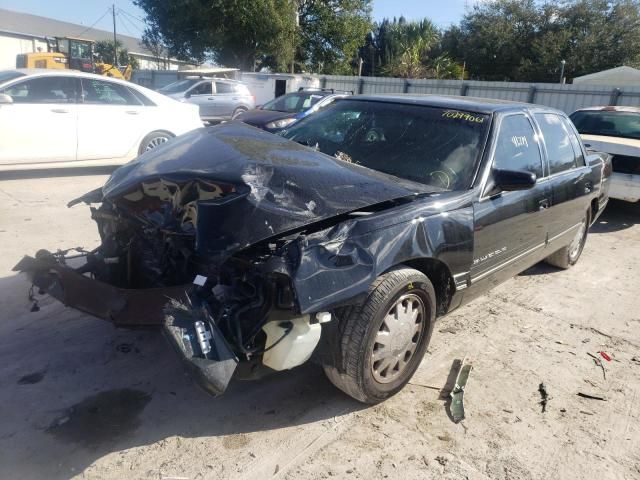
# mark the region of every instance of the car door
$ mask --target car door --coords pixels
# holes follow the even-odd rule
[[[594,187],[590,175],[590,170],[586,167],[584,154],[578,138],[568,119],[561,115],[553,112],[547,113],[535,113],[534,117],[540,128],[549,167],[549,182],[551,190],[551,212],[548,223],[550,244],[557,243],[559,247],[567,243],[567,239],[571,239],[584,216],[589,204],[589,200],[584,198],[590,195]]]
[[[206,80],[197,84],[187,92],[188,98],[188,102],[198,105],[201,118],[210,118],[214,117],[215,101],[213,89],[211,80]]]
[[[132,149],[137,149],[141,137],[149,132],[145,131],[147,120],[148,110],[136,96],[123,84],[97,78],[86,78],[81,78],[82,90],[81,102],[78,106],[78,145],[77,156],[79,160],[100,159],[125,159],[131,156]]]
[[[239,96],[235,91],[232,84],[225,82],[216,81],[215,84],[215,89],[213,115],[218,118],[225,119],[231,117],[235,109],[240,103]]]
[[[0,91],[12,98],[13,103],[0,105],[0,164],[22,164],[48,162],[71,161],[76,160],[77,134],[77,101],[79,86],[77,78],[58,75],[34,77],[14,83]]]
[[[509,278],[519,271],[534,263],[541,257],[546,242],[548,213],[550,204],[550,188],[545,178],[545,168],[542,151],[534,125],[529,116],[523,113],[514,113],[498,118],[497,133],[494,139],[490,156],[491,165],[479,198],[474,203],[474,249],[473,264],[470,272],[472,286],[480,284],[483,280],[498,283]],[[494,189],[492,181],[492,173],[495,169],[528,171],[535,174],[538,180],[533,188],[525,190],[501,192]]]

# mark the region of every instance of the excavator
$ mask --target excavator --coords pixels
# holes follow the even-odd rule
[[[46,38],[48,52],[36,52],[16,55],[16,68],[36,68],[69,69],[98,74],[119,79],[130,80],[132,72],[131,65],[120,67],[100,61],[96,61],[94,57],[94,42],[91,40],[69,37]]]

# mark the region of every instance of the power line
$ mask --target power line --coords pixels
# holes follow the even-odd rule
[[[121,15],[123,11],[118,11],[117,14],[119,18],[121,21],[121,23],[127,32],[132,36],[141,35],[139,34],[143,33],[142,29],[141,29],[135,25],[123,15]],[[138,32],[139,33],[134,33],[129,30],[128,26],[132,27],[132,28]]]
[[[143,19],[134,15],[119,7],[119,11],[123,13],[131,19],[135,20],[143,24],[144,25],[146,25],[146,21]]]
[[[86,28],[81,32],[78,34],[76,35],[79,37],[89,30],[90,30],[104,18],[111,10],[111,8],[108,8],[92,25]]]

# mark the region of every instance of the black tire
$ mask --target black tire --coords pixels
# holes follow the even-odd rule
[[[436,309],[436,298],[433,286],[428,278],[417,270],[401,266],[382,275],[370,286],[367,298],[364,303],[339,309],[334,313],[338,322],[335,341],[331,342],[333,365],[324,365],[325,374],[334,385],[357,400],[369,404],[379,403],[400,391],[411,378],[420,364],[428,346],[434,326]],[[395,308],[404,308],[405,302],[410,302],[403,315],[411,308],[412,313],[419,309],[414,306],[421,302],[423,309],[420,321],[416,319],[412,326],[417,329],[422,321],[421,333],[415,333],[412,338],[407,337],[407,332],[411,335],[410,330],[399,324],[396,339],[401,343],[409,338],[409,342],[406,346],[399,345],[393,346],[394,336],[385,323],[392,318],[391,313]],[[374,372],[376,363],[381,362],[373,359],[379,351],[386,352],[388,358],[403,358],[404,366],[399,368],[400,362],[386,374],[384,370]],[[386,347],[377,342],[386,329],[389,333],[390,344]],[[408,348],[414,348],[413,353],[407,358]]]
[[[237,117],[239,115],[247,111],[247,109],[243,107],[237,107],[233,112],[231,118],[231,120],[235,120]]]
[[[141,142],[138,151],[138,155],[142,154],[149,150],[158,146],[162,143],[164,143],[169,140],[175,136],[169,132],[165,131],[154,131],[145,136]]]
[[[570,244],[562,248],[551,255],[544,260],[547,263],[553,266],[563,269],[567,269],[576,264],[580,257],[587,239],[588,231],[590,223],[590,215],[588,211],[587,212],[581,223],[581,226],[574,239]]]

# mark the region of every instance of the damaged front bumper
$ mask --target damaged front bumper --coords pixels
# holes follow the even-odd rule
[[[42,294],[48,294],[68,306],[112,322],[119,327],[150,326],[163,326],[164,334],[183,360],[191,374],[203,388],[214,395],[223,394],[233,375],[239,361],[222,334],[203,306],[195,308],[189,295],[192,285],[144,289],[128,289],[118,288],[82,274],[83,267],[74,269],[60,262],[60,259],[49,253],[35,258],[26,255],[13,269],[26,275]]]
[[[189,285],[160,288],[140,289],[127,289],[119,288],[91,278],[68,266],[60,263],[52,255],[35,258],[26,255],[12,270],[26,273],[31,282],[42,292],[48,294],[68,306],[112,322],[117,326],[144,326],[164,324],[164,308],[169,299],[185,302]]]

